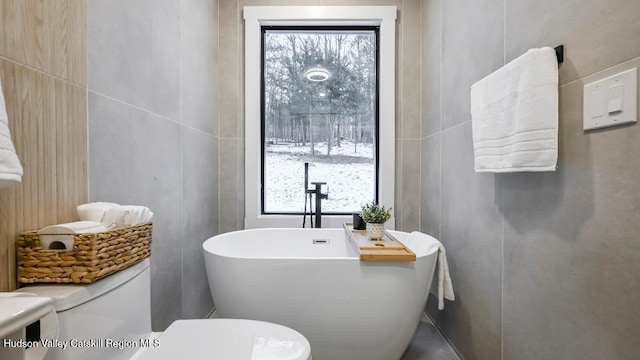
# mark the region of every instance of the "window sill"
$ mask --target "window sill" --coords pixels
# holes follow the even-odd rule
[[[301,228],[302,226],[303,219],[302,215],[260,215],[253,218],[245,218],[245,229],[260,228]],[[342,228],[344,223],[352,222],[352,216],[346,215],[322,215],[322,228]],[[395,229],[395,218],[392,218],[385,223],[385,228],[391,230]],[[310,221],[307,214],[306,226],[310,228]]]

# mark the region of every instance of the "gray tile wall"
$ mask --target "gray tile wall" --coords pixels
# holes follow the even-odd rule
[[[201,244],[209,237],[218,233],[218,163],[217,102],[217,0],[144,0],[124,1],[89,0],[88,5],[88,56],[90,185],[90,200],[146,205],[155,212],[152,251],[152,323],[154,331],[161,331],[177,318],[204,318],[213,307],[206,278]]]
[[[240,195],[244,190],[244,163],[239,160],[244,158],[243,140],[244,136],[244,107],[243,96],[244,81],[243,72],[243,50],[241,12],[241,6],[238,0],[224,0],[219,2],[219,12],[220,16],[218,37],[219,47],[219,65],[221,70],[219,86],[218,131],[220,135],[219,152],[219,210],[220,232],[228,232],[244,228],[244,197]]]
[[[421,117],[421,103],[422,97],[420,89],[421,77],[421,34],[419,30],[422,26],[421,9],[421,2],[414,0],[404,0],[399,5],[397,51],[396,80],[398,84],[396,90],[396,107],[398,111],[396,119],[397,128],[396,137],[397,148],[401,149],[396,154],[396,184],[395,203],[396,229],[411,232],[419,229],[420,223],[421,184],[419,155],[421,147],[420,140],[422,124]]]
[[[632,341],[640,335],[634,299],[640,298],[634,276],[640,269],[640,244],[634,222],[640,203],[637,179],[640,167],[634,156],[640,143],[636,125],[584,134],[581,128],[582,84],[640,64],[640,21],[634,16],[640,5],[631,0],[545,2],[412,0],[336,1],[206,0],[191,1],[163,0],[162,6],[149,0],[121,1],[89,0],[89,71],[90,199],[146,204],[156,211],[153,253],[153,286],[154,329],[160,330],[178,317],[201,317],[212,308],[202,262],[201,242],[210,235],[244,227],[244,142],[241,8],[246,5],[397,5],[399,10],[397,33],[396,227],[406,231],[419,229],[438,237],[447,246],[458,300],[439,313],[432,298],[426,308],[465,359],[613,358],[628,359],[640,357]],[[473,173],[468,90],[471,84],[532,47],[562,44],[567,46],[567,58],[561,68],[561,112],[560,169],[557,173],[493,175]]]
[[[583,1],[563,1],[423,0],[422,63],[422,184],[421,229],[440,238],[447,248],[456,296],[456,302],[448,302],[444,311],[438,311],[432,297],[426,309],[465,359],[639,359],[640,317],[637,301],[640,297],[640,238],[636,219],[640,217],[640,160],[640,125],[625,126],[584,133],[582,129],[582,91],[584,84],[640,65],[640,2],[631,0]],[[469,107],[469,86],[532,47],[561,45],[566,47],[565,61],[560,68],[560,107],[559,170],[546,173],[474,174]]]

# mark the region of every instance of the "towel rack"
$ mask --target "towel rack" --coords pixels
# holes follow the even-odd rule
[[[555,50],[558,63],[558,64],[562,64],[564,60],[564,45],[560,45],[554,48],[554,50]]]

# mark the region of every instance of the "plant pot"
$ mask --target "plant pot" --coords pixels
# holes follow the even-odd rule
[[[381,240],[384,234],[384,223],[367,223],[366,226],[367,232],[370,239],[375,240]]]

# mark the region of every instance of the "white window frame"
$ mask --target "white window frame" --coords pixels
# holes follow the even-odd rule
[[[301,227],[302,215],[287,215],[261,214],[261,112],[261,26],[276,25],[288,26],[301,25],[342,25],[349,26],[360,25],[379,26],[379,69],[378,78],[379,98],[379,135],[378,202],[388,208],[394,206],[395,184],[395,32],[397,10],[395,6],[245,6],[243,10],[245,25],[245,177],[245,228]],[[351,222],[351,216],[339,215],[322,215],[322,223],[324,228],[341,227],[344,222]],[[395,229],[395,219],[393,216],[385,226],[390,229]]]

